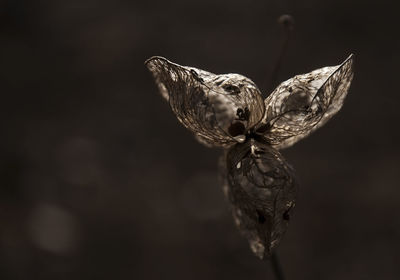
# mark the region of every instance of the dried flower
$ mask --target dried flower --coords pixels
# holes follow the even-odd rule
[[[259,88],[249,79],[239,74],[224,74],[218,75],[191,67],[181,66],[161,57],[153,57],[144,62],[152,73],[163,97],[168,101],[174,114],[183,125],[194,133],[199,141],[208,146],[217,146],[225,148],[225,154],[221,162],[225,194],[231,203],[235,223],[249,242],[253,252],[262,259],[270,256],[271,252],[279,243],[288,225],[295,202],[297,191],[297,185],[293,170],[278,151],[292,145],[326,123],[342,106],[353,77],[353,55],[350,55],[341,65],[318,69],[306,74],[298,75],[282,83],[263,101]]]

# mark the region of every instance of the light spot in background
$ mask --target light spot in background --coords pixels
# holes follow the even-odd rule
[[[78,231],[78,226],[74,217],[66,211],[54,205],[42,204],[33,209],[29,222],[29,232],[34,244],[41,249],[62,255],[70,253],[77,249]]]

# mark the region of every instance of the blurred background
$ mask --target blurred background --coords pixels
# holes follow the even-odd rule
[[[236,230],[218,180],[217,159],[222,151],[203,147],[178,122],[165,101],[161,98],[150,74],[142,63],[152,55],[161,55],[180,64],[193,66],[216,73],[240,73],[251,78],[267,93],[269,81],[286,33],[277,20],[281,14],[291,14],[295,20],[295,27],[277,81],[324,66],[340,64],[351,52],[356,56],[355,77],[344,107],[338,115],[312,135],[282,153],[295,168],[301,184],[295,215],[278,251],[287,279],[398,279],[400,272],[400,250],[399,124],[398,66],[400,62],[397,9],[390,1],[235,1],[166,1],[46,0],[41,1],[3,0],[0,5],[0,82],[2,125],[0,169],[0,279],[274,279],[270,264],[253,256],[246,241]]]

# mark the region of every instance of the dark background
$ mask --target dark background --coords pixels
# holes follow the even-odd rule
[[[217,73],[241,73],[251,78],[265,90],[284,38],[284,30],[276,21],[281,14],[290,13],[297,22],[277,81],[324,66],[338,64],[352,52],[356,56],[355,77],[344,107],[338,115],[311,136],[282,153],[296,169],[302,185],[295,215],[278,251],[287,279],[398,279],[400,274],[399,165],[399,107],[398,76],[400,60],[399,48],[398,9],[388,1],[211,1],[156,1],[54,0],[38,1],[10,0],[0,2],[1,157],[0,220],[0,279],[273,279],[270,264],[254,257],[235,227],[217,177],[217,159],[221,151],[203,147],[179,123],[159,94],[151,76],[142,63],[152,55],[161,55],[180,64],[193,66]]]

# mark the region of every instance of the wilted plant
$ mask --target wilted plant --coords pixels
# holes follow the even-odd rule
[[[162,95],[169,103],[178,120],[187,128],[192,131],[200,142],[210,147],[222,147],[226,150],[221,162],[224,181],[224,192],[231,203],[235,222],[239,229],[248,240],[252,251],[261,259],[269,257],[280,241],[287,228],[295,203],[297,191],[297,185],[292,167],[285,160],[278,150],[283,149],[292,145],[326,123],[341,108],[353,78],[353,55],[350,55],[343,63],[337,66],[320,68],[306,74],[298,75],[282,83],[264,100],[258,88],[250,79],[238,74],[224,74],[218,75],[195,68],[175,64],[162,57],[153,57],[144,62],[154,77]]]

